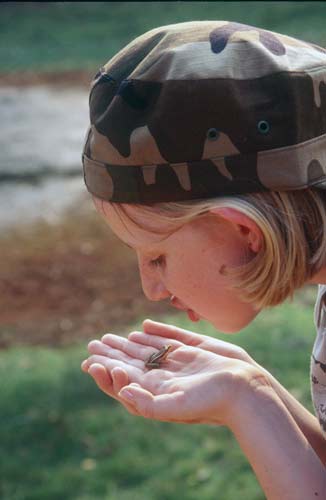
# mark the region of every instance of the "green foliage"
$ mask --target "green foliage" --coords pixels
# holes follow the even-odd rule
[[[325,41],[325,26],[326,2],[204,2],[175,2],[65,2],[9,2],[2,4],[0,20],[0,67],[2,72],[34,70],[32,71],[54,70],[95,69],[104,63],[132,39],[150,29],[163,25],[195,20],[231,20],[281,32],[323,45]]]
[[[150,421],[129,415],[123,408],[100,392],[89,377],[81,372],[79,367],[87,352],[84,345],[62,350],[34,347],[16,347],[2,352],[0,360],[1,396],[0,437],[1,446],[0,463],[0,497],[6,500],[114,500],[172,500],[181,498],[187,500],[212,500],[232,500],[239,497],[252,500],[262,500],[264,496],[252,471],[235,440],[228,430],[222,427],[172,424]],[[261,313],[251,325],[238,335],[217,335],[213,328],[203,322],[196,324],[196,330],[242,345],[260,363],[269,369],[307,406],[311,408],[309,392],[309,358],[315,333],[312,318],[312,305],[303,305],[297,301]],[[194,325],[179,315],[167,317],[165,321],[193,330]]]

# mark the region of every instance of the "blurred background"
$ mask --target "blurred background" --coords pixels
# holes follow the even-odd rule
[[[283,33],[326,46],[326,4],[322,2],[262,2],[2,2],[0,8],[0,291],[0,498],[4,500],[36,500],[50,499],[107,500],[230,499],[262,500],[264,496],[238,445],[226,429],[206,426],[185,426],[146,421],[131,416],[100,392],[89,378],[80,371],[80,362],[87,356],[86,343],[108,331],[122,335],[139,328],[145,316],[193,329],[192,324],[182,314],[172,313],[166,303],[148,303],[142,295],[135,258],[131,251],[120,243],[96,213],[82,182],[81,151],[88,123],[88,93],[90,81],[98,68],[135,37],[157,26],[192,20],[231,20]],[[316,288],[309,287],[297,293],[293,302],[265,311],[238,336],[222,335],[204,322],[197,324],[197,330],[243,346],[311,410],[309,380],[309,359],[315,333],[312,316]]]

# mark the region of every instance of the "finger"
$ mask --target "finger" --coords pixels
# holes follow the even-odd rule
[[[107,370],[112,371],[114,367],[119,367],[125,370],[128,374],[128,376],[136,377],[143,373],[144,369],[144,363],[142,368],[138,368],[130,364],[120,360],[110,358],[106,356],[100,355],[91,355],[88,359],[83,362],[83,370],[87,372],[91,365],[95,363],[104,366]]]
[[[128,339],[133,341],[134,343],[141,344],[146,346],[150,346],[152,348],[160,349],[167,344],[171,345],[173,350],[184,345],[180,342],[176,340],[164,337],[161,337],[157,335],[153,335],[145,333],[139,332],[133,332],[129,334]],[[152,349],[150,349],[149,353],[152,353]]]
[[[129,379],[128,375],[126,371],[119,367],[117,367],[112,370],[111,375],[113,384],[113,388],[116,395],[118,395],[118,394],[123,387],[129,384]]]
[[[115,390],[113,381],[114,377],[101,365],[95,363],[89,367],[88,373],[90,374],[99,388],[107,395],[112,397],[120,402],[127,410],[129,412],[134,415],[140,415],[135,408],[127,402],[118,398],[116,390]],[[113,371],[115,370],[124,371],[116,368]],[[121,377],[120,382],[121,384]]]
[[[125,370],[122,369],[118,367],[117,367],[112,370],[111,375],[113,383],[114,392],[116,396],[116,399],[126,408],[128,412],[134,415],[139,416],[139,414],[137,410],[131,405],[127,402],[118,397],[118,394],[123,387],[129,384],[129,379],[128,375]]]
[[[228,342],[222,341],[223,340],[207,337],[205,337],[200,345],[201,349],[209,351],[213,353],[228,357],[235,358],[239,358],[241,355],[242,349],[236,345]]]
[[[81,364],[81,370],[86,373],[88,372],[89,364],[88,365],[88,360],[86,359],[87,360],[83,360]]]
[[[104,366],[100,364],[95,363],[88,367],[88,372],[92,377],[96,383],[99,388],[105,393],[110,396],[114,397],[114,392],[112,383],[112,379],[109,373]]]
[[[141,416],[136,408],[134,407],[130,404],[120,398],[118,400],[125,409],[131,414],[135,416]]]
[[[180,341],[189,346],[199,346],[201,349],[209,351],[213,353],[228,357],[242,360],[247,362],[254,363],[254,361],[246,351],[237,345],[218,339],[179,328],[174,326],[152,321],[153,320],[146,319],[143,323],[143,328],[144,332],[149,333],[154,336],[169,337]],[[132,333],[129,337],[136,341],[136,336],[135,338]]]
[[[92,340],[88,345],[88,350],[90,354],[95,355],[99,355],[125,362],[125,363],[134,365],[140,369],[143,365],[143,359],[136,359],[130,356],[124,352],[118,349],[116,349],[102,342],[97,340]]]
[[[196,333],[176,327],[176,326],[153,321],[149,319],[145,319],[143,323],[143,332],[153,335],[157,335],[163,337],[167,337],[170,339],[174,339],[184,343],[188,345],[196,345],[202,341],[202,336]]]
[[[123,352],[127,354],[131,358],[138,359],[142,361],[146,360],[149,356],[153,352],[152,349],[145,345],[139,344],[141,343],[133,342],[129,339],[115,335],[111,334],[107,334],[102,337],[102,342],[112,348],[118,349]]]
[[[221,356],[230,358],[234,359],[238,359],[250,363],[255,363],[248,353],[241,347],[235,344],[230,343],[216,338],[212,338],[208,336],[203,336],[201,343],[197,345],[199,348]]]
[[[154,395],[137,384],[131,384],[125,387],[120,391],[119,396],[124,399],[135,407],[141,416],[148,418],[169,421],[179,421],[178,414],[182,406],[184,398],[184,391],[178,391],[171,394],[167,394],[154,396]]]
[[[89,350],[92,352],[102,353],[101,355],[105,355],[111,358],[112,357],[121,361],[125,361],[127,364],[132,365],[139,369],[143,370],[145,367],[145,363],[149,356],[156,353],[153,348],[145,344],[144,345],[134,342],[129,341],[128,339],[120,338],[117,339],[118,336],[112,336],[116,337],[113,341],[114,345],[116,342],[132,355],[132,353],[142,358],[138,359],[135,359],[130,356],[126,355],[120,351],[113,349],[106,345],[102,344],[98,341],[92,341],[89,346]],[[157,342],[158,337],[155,337],[155,344],[159,350],[163,345],[166,345],[166,339],[162,339],[161,343]],[[107,343],[112,341],[111,336],[106,338]],[[181,344],[174,342],[174,349]],[[120,344],[121,339],[125,341]]]

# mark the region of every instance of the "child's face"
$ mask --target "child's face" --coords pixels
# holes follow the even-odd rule
[[[224,266],[237,266],[246,262],[250,259],[245,239],[229,222],[212,215],[192,221],[162,240],[161,236],[145,230],[128,222],[124,223],[109,204],[105,204],[105,217],[113,231],[121,240],[136,251],[143,290],[147,298],[154,301],[175,297],[172,303],[175,307],[185,310],[193,320],[201,318],[206,319],[222,332],[229,333],[239,331],[252,321],[259,312],[254,306],[241,301],[236,291],[229,288],[230,279],[220,273]],[[136,220],[132,207],[128,206],[128,213]],[[102,214],[101,202],[95,202]],[[157,226],[153,217],[153,229]]]

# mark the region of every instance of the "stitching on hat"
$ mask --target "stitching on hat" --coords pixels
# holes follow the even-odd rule
[[[321,141],[325,139],[326,139],[326,134],[324,134],[319,136],[297,144],[292,145],[265,151],[258,151],[257,154],[261,157],[263,157],[270,156],[283,151],[290,151],[298,149],[310,144]]]

